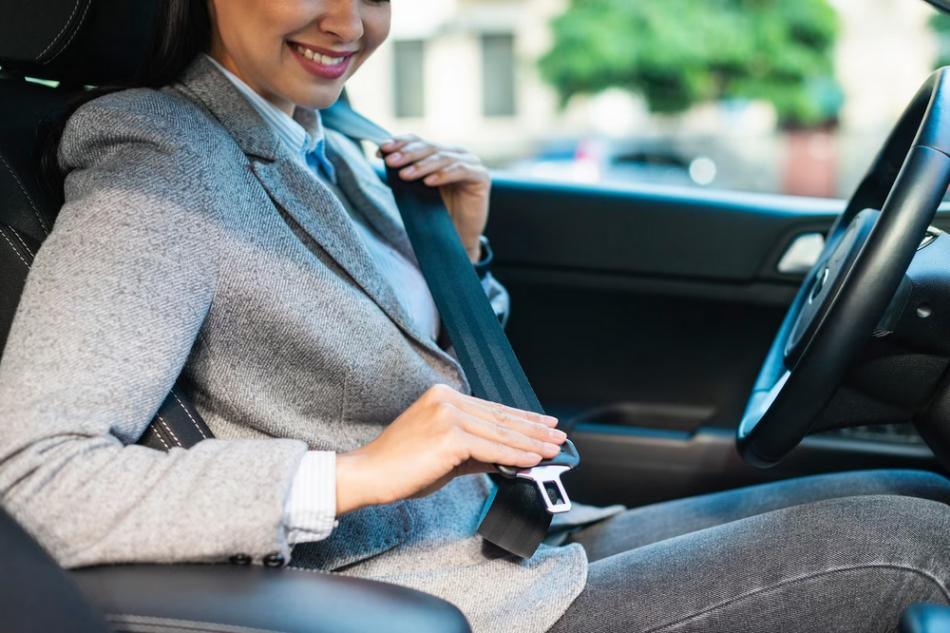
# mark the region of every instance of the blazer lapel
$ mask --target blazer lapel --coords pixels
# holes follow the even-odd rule
[[[439,347],[428,336],[421,332],[413,319],[406,313],[393,288],[381,274],[343,206],[333,193],[304,169],[300,164],[290,158],[281,158],[272,162],[252,161],[253,171],[274,202],[291,216],[313,241],[340,265],[349,275],[401,329],[430,349]]]
[[[203,104],[228,130],[249,157],[251,170],[277,206],[287,213],[313,243],[329,255],[374,302],[408,335],[426,348],[442,356],[444,352],[429,336],[419,330],[415,322],[406,312],[391,286],[381,274],[343,206],[334,193],[312,175],[282,147],[276,135],[228,79],[203,55],[198,55],[185,72],[175,88]],[[369,198],[358,193],[357,183],[348,180],[346,194],[356,193],[360,211],[370,210]],[[354,179],[350,169],[345,178]],[[315,245],[307,243],[312,251]]]

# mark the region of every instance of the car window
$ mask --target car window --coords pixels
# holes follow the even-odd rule
[[[641,186],[679,186],[827,197],[849,196],[906,103],[931,71],[950,59],[950,23],[927,4],[905,0],[784,0],[776,2],[665,0],[416,0],[398,5],[389,41],[347,85],[352,100],[362,111],[397,132],[409,132],[472,149],[492,168],[510,173],[568,181]]]

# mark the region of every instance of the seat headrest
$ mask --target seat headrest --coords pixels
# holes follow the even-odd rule
[[[0,0],[0,66],[3,70],[38,78],[62,81],[74,85],[101,85],[126,84],[133,80],[151,44],[160,0]]]

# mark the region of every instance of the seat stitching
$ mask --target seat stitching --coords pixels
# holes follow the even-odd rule
[[[17,185],[28,201],[39,223],[45,234],[49,235],[49,231],[38,210],[37,206],[22,182],[5,158],[1,152],[0,154],[0,160],[12,176]]]
[[[909,566],[890,563],[873,563],[867,564],[843,566],[819,572],[791,578],[759,588],[720,602],[707,608],[674,621],[647,630],[643,633],[656,633],[669,628],[720,609],[734,603],[780,587],[844,571],[848,571],[868,569],[887,569],[911,572],[930,580],[940,589],[946,599],[950,602],[950,590],[936,577],[932,573]]]
[[[157,417],[160,422],[161,423],[177,445],[180,447],[184,446],[180,440],[177,437],[168,424],[160,414],[158,414]]]
[[[35,253],[29,245],[25,241],[17,230],[12,227],[7,226],[13,234],[31,256],[35,256]]]
[[[30,266],[24,258],[15,247],[12,241],[10,240],[5,231],[0,231],[0,235],[2,235],[6,241],[10,246],[14,253],[27,268],[29,271]]]
[[[285,633],[275,629],[269,629],[254,628],[237,625],[172,618],[166,618],[131,614],[111,613],[106,616],[107,620],[111,622],[148,625],[192,631],[200,633],[206,632],[225,633]]]
[[[161,444],[165,447],[166,451],[170,451],[170,447],[162,436],[157,426],[153,426],[155,425],[149,427],[153,434],[157,437]]]
[[[47,65],[55,59],[65,51],[80,31],[86,15],[93,1],[88,0],[81,16],[79,17],[76,28],[72,32],[68,40],[60,47],[58,51],[49,58],[40,63]]]
[[[77,27],[73,31],[70,37],[62,47],[53,55],[48,59],[42,62],[43,65],[47,65],[55,59],[65,51],[79,32],[87,14],[88,10],[93,1],[89,0],[86,5],[82,15],[79,19]]]
[[[77,0],[66,22],[65,22],[60,30],[40,53],[35,57],[34,61],[38,61],[62,35],[68,27],[80,4],[81,0]]]
[[[174,391],[173,389],[172,393],[179,405],[185,412],[188,417],[192,422],[199,433],[203,439],[208,439],[207,435],[203,431],[198,424],[194,417],[193,417]]]

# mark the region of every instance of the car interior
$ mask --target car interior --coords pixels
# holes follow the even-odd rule
[[[506,332],[545,409],[562,420],[581,456],[581,464],[563,478],[572,498],[585,503],[636,506],[752,484],[820,473],[873,468],[912,468],[945,473],[950,463],[950,292],[950,206],[941,203],[950,179],[950,70],[932,74],[895,126],[850,201],[732,192],[562,184],[496,174],[487,234],[495,254],[493,273],[509,290],[513,305]],[[6,570],[0,582],[0,628],[7,631],[469,631],[469,625],[456,606],[408,588],[300,569],[271,569],[236,561],[228,565],[124,565],[64,571],[0,508],[0,554]],[[0,346],[2,350],[33,257],[53,227],[63,192],[43,182],[39,163],[45,131],[87,86],[119,84],[131,75],[148,39],[157,1],[93,0],[1,1],[0,34]],[[178,432],[154,423],[140,442],[157,450],[193,444],[210,434],[180,381],[157,413]],[[925,633],[950,630],[950,608],[919,604],[904,614],[904,630]]]

